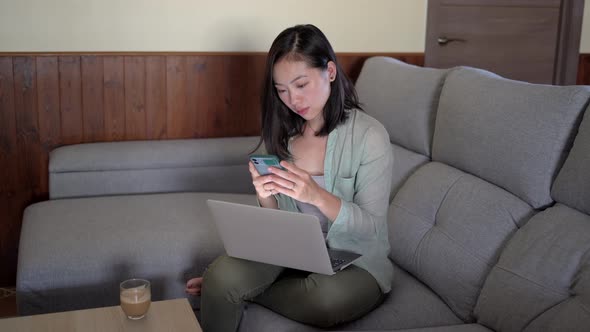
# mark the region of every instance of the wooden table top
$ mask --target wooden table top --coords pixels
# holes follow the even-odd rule
[[[99,332],[110,331],[143,331],[147,332],[172,331],[202,332],[198,322],[187,299],[173,299],[175,300],[157,301],[152,303],[148,312],[144,318],[139,320],[129,320],[119,306],[107,307],[47,314],[0,319],[0,331],[30,332],[58,331],[62,332],[79,331]]]

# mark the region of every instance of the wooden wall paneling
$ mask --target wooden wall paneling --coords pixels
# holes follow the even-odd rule
[[[346,53],[336,55],[340,64],[344,72],[350,77],[353,82],[356,82],[361,70],[364,63],[368,58],[375,56],[380,56],[380,54]],[[406,54],[383,54],[382,56],[387,56],[393,57],[399,60],[413,65],[420,66],[424,66],[424,58],[423,54],[413,53]]]
[[[0,285],[13,285],[12,278],[16,271],[17,246],[18,242],[22,209],[24,202],[21,197],[17,162],[18,158],[16,136],[16,118],[14,100],[14,89],[13,62],[11,57],[0,57],[0,169],[3,173],[0,177],[0,211],[2,211],[0,218],[0,259],[1,263]]]
[[[205,65],[199,73],[198,89],[197,95],[200,102],[198,111],[200,116],[197,120],[197,126],[199,130],[199,137],[205,137],[208,135],[221,136],[230,135],[234,129],[232,126],[232,120],[228,115],[228,110],[231,106],[232,102],[232,97],[236,95],[233,90],[240,90],[239,86],[230,87],[229,83],[228,62],[232,61],[237,58],[232,55],[228,57],[221,58],[213,56],[203,56]],[[221,79],[215,80],[208,79],[211,77],[216,77]]]
[[[216,126],[208,125],[208,130],[212,135],[216,132],[225,132],[234,136],[241,136],[241,132],[245,129],[244,127],[247,109],[243,107],[245,97],[247,80],[246,75],[246,55],[235,55],[226,59],[221,65],[221,74],[225,81],[223,85],[219,86],[218,97],[220,104],[216,106],[217,110],[213,114],[213,121],[208,121]]]
[[[84,133],[84,125],[82,107],[82,93],[81,70],[81,65],[80,56],[59,56],[59,89],[61,116],[61,143],[66,144],[75,144],[83,141]]]
[[[145,97],[145,93],[146,89],[145,80],[146,73],[145,58],[138,56],[125,56],[125,117],[125,138],[131,140],[136,140],[145,139],[147,131],[146,126]]]
[[[145,61],[146,69],[146,75],[145,79],[146,83],[145,109],[146,115],[146,139],[165,139],[167,135],[166,127],[167,113],[166,86],[166,58],[163,56],[147,56]]]
[[[245,86],[246,94],[243,107],[246,115],[244,120],[245,128],[240,134],[244,136],[255,136],[260,135],[261,128],[260,103],[260,97],[262,89],[263,80],[265,76],[266,56],[249,55],[245,65],[247,69],[245,73]]]
[[[30,190],[32,194],[42,194],[39,189],[40,179],[40,164],[41,148],[39,134],[39,118],[37,108],[37,89],[36,66],[35,58],[30,56],[22,57],[19,56],[14,58],[13,70],[14,74],[14,99],[16,114],[16,121],[18,153],[19,182],[24,190]]]
[[[16,161],[18,157],[16,137],[17,137],[16,126],[16,118],[14,98],[14,89],[13,62],[11,57],[0,57],[0,170],[2,170],[2,176],[0,176],[0,197],[6,197],[14,194],[14,192],[19,187],[18,178],[18,168]],[[0,211],[7,211],[9,206],[1,206]]]
[[[36,57],[37,97],[38,124],[39,126],[39,138],[41,145],[39,165],[38,166],[40,183],[38,182],[40,193],[48,193],[48,162],[49,152],[55,147],[59,145],[63,138],[62,126],[62,117],[60,113],[60,91],[70,91],[66,88],[60,88],[58,57],[54,56]],[[66,114],[63,118],[67,122],[71,122],[71,114]]]
[[[166,84],[167,114],[167,138],[171,139],[178,138],[191,137],[193,123],[189,122],[190,116],[187,107],[186,74],[185,65],[186,61],[186,57],[182,56],[167,56],[166,63]]]
[[[184,116],[189,125],[186,129],[185,137],[195,137],[199,138],[206,137],[207,126],[206,125],[209,121],[210,115],[210,106],[214,103],[215,95],[207,89],[216,83],[213,80],[207,81],[206,77],[211,74],[211,68],[215,60],[211,61],[211,59],[205,55],[190,55],[185,58],[185,68],[184,87],[185,105]]]
[[[254,56],[248,55],[237,55],[232,59],[228,59],[225,65],[227,81],[225,88],[229,93],[225,98],[226,104],[226,112],[225,121],[231,129],[232,136],[245,136],[258,134],[257,128],[251,128],[250,122],[250,118],[259,116],[260,110],[255,106],[259,103],[249,104],[251,92],[253,88],[258,91],[263,75],[252,75],[249,67],[252,61],[250,59]]]
[[[404,54],[396,56],[393,57],[395,57],[399,60],[415,66],[424,66],[424,55],[420,53],[417,53],[413,54]]]
[[[96,142],[105,140],[105,114],[103,106],[104,101],[103,78],[104,71],[103,62],[103,57],[90,55],[82,55],[81,60],[82,100],[82,110],[84,142]]]
[[[356,55],[338,55],[338,61],[344,72],[354,83],[359,76],[362,66],[362,65],[367,57]]]
[[[103,85],[104,103],[103,101],[104,113],[105,139],[108,141],[120,141],[125,139],[126,120],[125,115],[124,64],[124,56],[105,56],[103,59],[103,65],[104,69],[103,76]]]
[[[240,125],[239,121],[240,117],[237,108],[240,102],[239,95],[243,92],[240,83],[234,85],[231,79],[232,75],[240,76],[238,80],[244,81],[244,78],[237,72],[230,72],[230,63],[234,62],[239,63],[239,56],[233,55],[221,58],[215,56],[210,55],[202,57],[204,65],[198,68],[198,79],[197,88],[198,112],[199,116],[196,125],[199,137],[213,137],[236,136]],[[240,71],[240,66],[238,63],[235,69]],[[212,80],[213,76],[220,79]]]
[[[590,54],[581,54],[579,58],[578,68],[577,73],[577,77],[576,84],[583,85],[590,85]]]

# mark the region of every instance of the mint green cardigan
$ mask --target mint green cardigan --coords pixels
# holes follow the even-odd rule
[[[349,116],[347,120],[332,131],[328,136],[324,166],[325,189],[341,199],[341,207],[337,217],[331,224],[327,237],[329,247],[337,249],[346,249],[363,255],[353,264],[371,273],[384,293],[390,292],[393,273],[393,268],[388,256],[390,249],[388,238],[387,216],[392,177],[393,156],[388,134],[382,124],[362,111],[353,110],[348,112]],[[284,195],[275,195],[280,209],[299,212],[294,199]]]

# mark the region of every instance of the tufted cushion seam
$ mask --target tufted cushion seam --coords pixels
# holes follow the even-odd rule
[[[392,202],[391,205],[401,209],[405,211],[407,213],[415,217],[430,228],[428,232],[421,238],[414,251],[412,259],[412,263],[414,270],[416,266],[417,265],[418,253],[419,249],[421,246],[421,244],[426,236],[434,226],[434,220],[426,220],[421,216],[414,213],[409,209],[401,205],[394,202]]]
[[[438,219],[438,215],[441,208],[444,204],[446,200],[449,193],[458,182],[460,180],[466,176],[465,172],[464,174],[461,175],[451,183],[443,197],[435,213],[434,220],[434,225],[436,225]]]
[[[557,295],[569,297],[570,295],[569,291],[566,293],[546,286],[542,284],[520,274],[510,270],[504,267],[499,264],[496,264],[495,268],[497,268],[520,278],[532,283],[537,286],[543,289],[551,292]]]
[[[432,227],[435,221],[433,220],[428,220],[421,216],[414,213],[409,209],[395,202],[392,202],[391,205],[401,209],[408,213],[409,214],[416,217],[421,220],[424,224],[426,224]],[[431,223],[428,222],[430,221]]]
[[[587,307],[584,303],[579,300],[579,296],[572,296],[570,300],[578,302],[580,308],[588,314],[590,315],[590,308]]]
[[[546,310],[543,310],[533,317],[523,326],[522,331],[524,331],[537,319],[547,312],[551,310],[557,306],[570,299],[567,297],[560,301],[559,301],[545,309]]]
[[[436,228],[433,227],[432,229],[435,229],[450,240],[451,240],[451,244],[453,244],[462,249],[465,253],[478,260],[482,262],[487,266],[491,268],[493,267],[495,262],[493,263],[488,263],[485,258],[483,258],[473,252],[473,250],[469,250],[458,242],[456,239],[451,236],[446,232],[443,231],[440,226]]]

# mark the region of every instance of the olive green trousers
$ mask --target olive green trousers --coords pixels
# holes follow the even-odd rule
[[[366,271],[355,266],[351,266],[331,276],[294,270],[272,265],[224,256],[220,256],[209,267],[204,275],[201,299],[201,325],[204,332],[214,332],[237,331],[242,315],[242,311],[246,301],[255,302],[293,320],[319,327],[328,327],[354,320],[369,312],[381,303],[385,297],[374,278]]]

